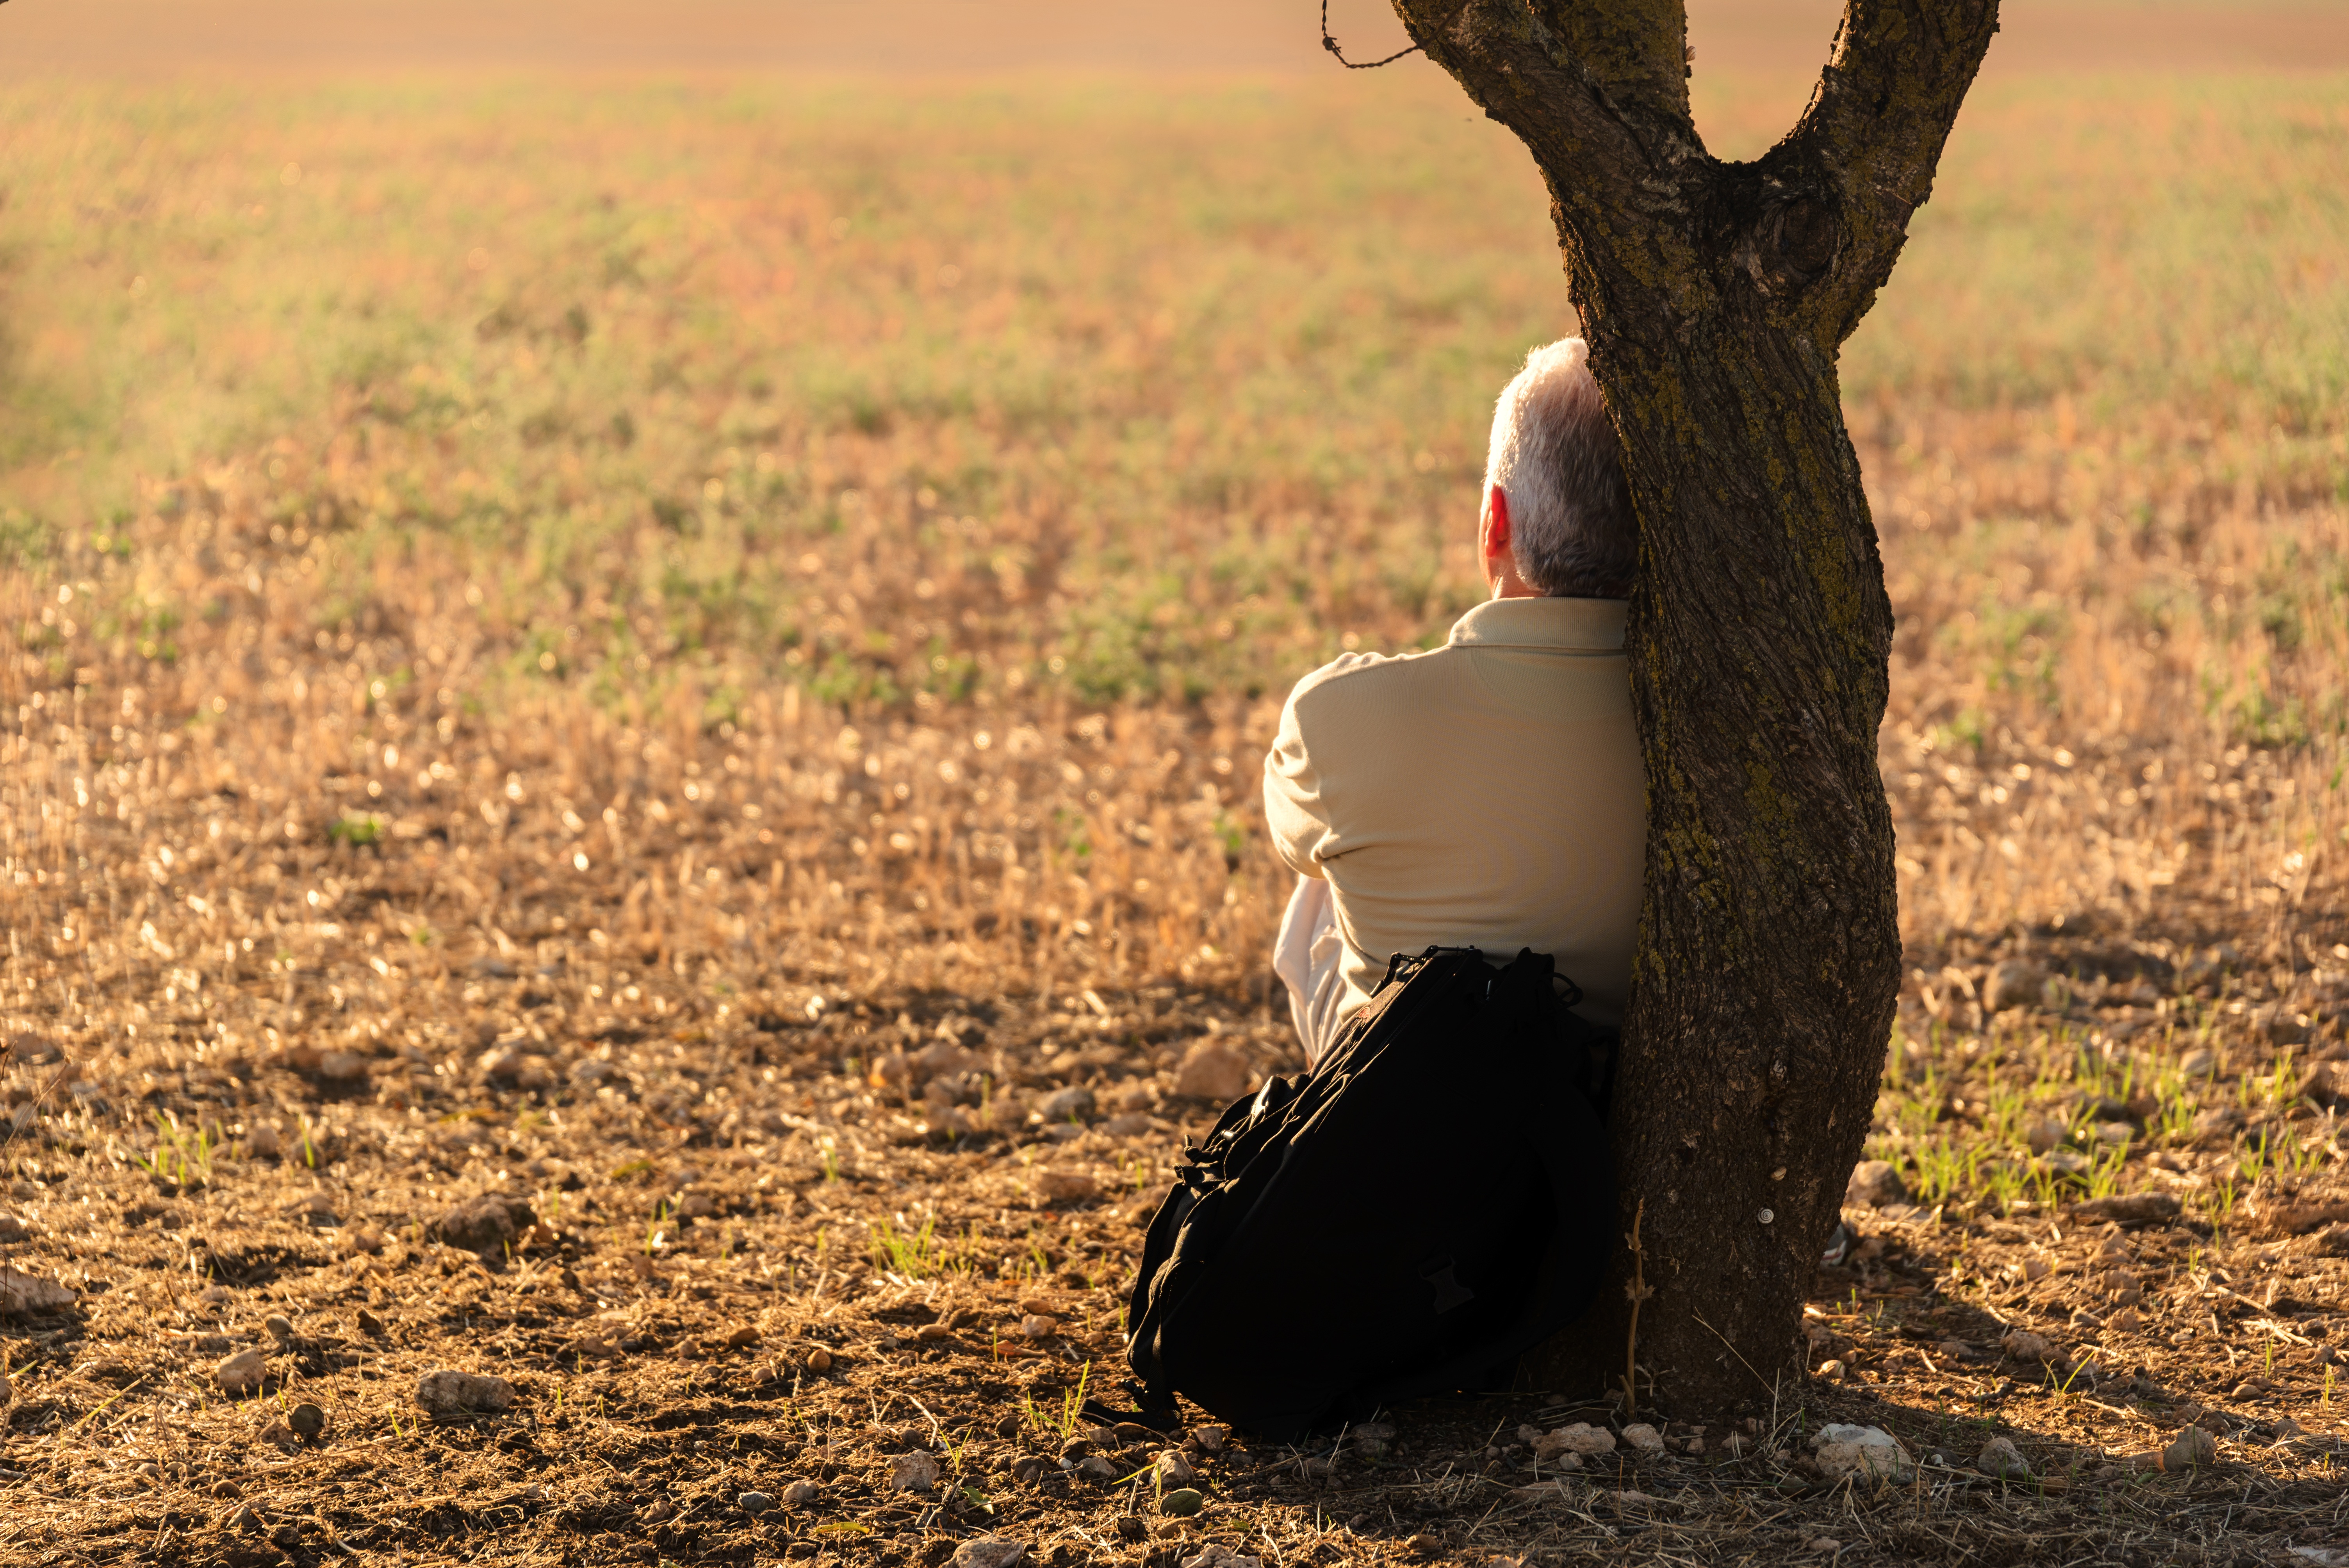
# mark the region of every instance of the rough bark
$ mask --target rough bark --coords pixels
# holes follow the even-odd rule
[[[1689,116],[1682,0],[1393,0],[1414,41],[1529,148],[1547,182],[1570,287],[1624,450],[1642,535],[1629,648],[1650,791],[1648,883],[1615,1120],[1624,1231],[1642,1202],[1647,1301],[1639,1315],[1640,1401],[1713,1416],[1790,1394],[1801,1379],[1800,1309],[1868,1124],[1900,974],[1891,823],[1876,758],[1892,624],[1872,521],[1840,408],[1837,353],[1889,273],[1997,22],[1996,0],[1851,0],[1811,103],[1786,139],[1754,163],[1722,162],[1706,152]],[[1628,1252],[1598,1309],[1536,1363],[1544,1386],[1583,1389],[1622,1381],[1630,1277]]]

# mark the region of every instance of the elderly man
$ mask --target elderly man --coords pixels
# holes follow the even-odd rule
[[[1618,444],[1578,337],[1536,349],[1501,395],[1493,425],[1477,539],[1489,599],[1458,619],[1443,648],[1406,655],[1347,655],[1303,677],[1290,694],[1264,774],[1271,840],[1299,880],[1277,940],[1275,967],[1286,983],[1309,1063],[1317,1062],[1379,985],[1393,954],[1472,944],[1505,963],[1525,947],[1546,954],[1585,992],[1580,1012],[1596,1024],[1619,1024],[1628,1000],[1643,871],[1644,780],[1622,642],[1638,536]]]

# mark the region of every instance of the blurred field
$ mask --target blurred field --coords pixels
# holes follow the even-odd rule
[[[941,1352],[826,1326],[832,1290],[1067,1291],[1062,1347],[960,1395],[988,1414],[1115,1346],[1109,1298],[1174,1128],[1201,1115],[1181,1066],[1204,1042],[1245,1078],[1294,1061],[1263,964],[1285,886],[1261,845],[1254,774],[1287,683],[1341,648],[1423,646],[1475,596],[1467,542],[1491,397],[1527,346],[1571,329],[1538,187],[1516,148],[1432,79],[1140,88],[1132,81],[916,88],[757,80],[269,88],[21,83],[0,101],[0,914],[14,1172],[43,1269],[78,1269],[101,1338],[155,1311],[236,1335],[272,1300],[339,1325],[361,1303],[395,1319],[378,1377],[422,1369],[494,1309],[530,1401],[593,1389],[643,1441],[717,1373],[605,1370],[567,1315],[623,1315],[609,1341],[716,1356],[746,1314],[794,1347],[758,1377],[802,1422],[865,1422],[848,1367],[921,1388]],[[2300,1353],[2341,1328],[2335,1057],[2349,1002],[2349,79],[2308,76],[2003,79],[1971,102],[1895,282],[1846,355],[1846,387],[1901,624],[1884,747],[1911,966],[1876,1142],[1917,1198],[1820,1306],[1816,1338],[1916,1412],[1997,1398],[2001,1373],[1904,1359],[1902,1311],[1981,1347],[2004,1320],[2063,1333],[2147,1416],[2067,1395],[2028,1416],[2058,1460],[2085,1473],[2191,1401],[2230,1435],[2331,1422],[2329,1363]],[[2122,1321],[2047,1218],[2084,1196],[2171,1194],[2187,1226]],[[78,1326],[21,1341],[23,1434],[69,1429],[47,1480],[108,1464]],[[483,1274],[424,1228],[460,1194],[585,1192]],[[1783,83],[1698,78],[1715,145],[1751,154],[1783,127]],[[681,1550],[634,1494],[581,1458],[570,1528]],[[381,1550],[425,1551],[486,1526],[378,1511],[333,1527]],[[368,1433],[388,1392],[321,1349],[298,1375]],[[165,1361],[130,1410],[177,1388],[210,1443],[234,1425],[192,1363]],[[202,1297],[127,1259],[179,1269],[183,1226],[245,1259]],[[781,1544],[737,1517],[687,1543],[735,1558]],[[274,1182],[328,1193],[336,1244],[279,1202]],[[2292,1336],[2251,1388],[2237,1340],[2270,1323]],[[886,1536],[904,1522],[874,1484],[837,1506]],[[2263,1446],[2280,1531],[2307,1480]],[[1334,1523],[1290,1513],[1299,1553],[1343,1555]],[[810,1342],[841,1352],[837,1384],[800,1377]]]
[[[1471,600],[1464,535],[1491,387],[1527,345],[1568,330],[1532,180],[1492,129],[1419,99],[1419,113],[1365,120],[1338,88],[1141,98],[1107,88],[930,97],[730,87],[709,94],[389,89],[246,104],[195,90],[26,89],[9,98],[10,139],[45,176],[10,192],[5,531],[26,632],[9,696],[108,705],[98,751],[132,764],[167,735],[208,753],[258,742],[296,820],[326,774],[375,781],[388,820],[473,806],[427,771],[442,747],[549,722],[777,748],[751,784],[854,725],[889,782],[831,908],[913,915],[888,834],[1053,874],[1102,853],[1122,863],[1062,923],[1143,875],[1171,892],[1103,951],[1135,975],[1173,971],[1202,943],[1254,956],[1271,889],[1226,902],[1220,838],[1248,833],[1255,744],[1288,679],[1342,647],[1422,645]],[[1876,491],[1902,634],[1886,758],[1905,821],[1908,928],[1920,944],[2067,917],[2215,927],[2331,906],[2339,854],[2344,601],[2344,98],[2337,83],[2141,84],[1986,93],[1970,113],[1899,277],[1847,355],[1848,403]],[[979,795],[1023,723],[1057,736],[1090,713],[1111,778]],[[123,685],[136,722],[110,736]]]
[[[1179,8],[1119,0],[671,0],[656,10],[608,0],[16,0],[0,23],[0,75],[166,76],[226,69],[247,80],[259,74],[505,71],[792,70],[905,77],[1080,70],[1171,76],[1246,72],[1325,76],[1337,69],[1319,45],[1318,6],[1308,0],[1201,0]],[[2349,65],[2349,16],[2329,0],[2027,0],[2005,6],[2000,39],[1986,67],[1992,81],[2013,73],[2111,70],[2327,70]],[[1701,75],[1774,76],[1793,116],[1824,60],[1842,8],[1835,0],[1691,0],[1686,8]],[[1329,24],[1353,60],[1377,59],[1407,42],[1386,0],[1330,0]],[[1402,74],[1432,74],[1423,63]]]

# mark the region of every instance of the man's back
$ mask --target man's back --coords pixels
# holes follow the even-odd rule
[[[1415,954],[1433,944],[1477,946],[1504,962],[1526,946],[1547,955],[1587,993],[1583,1012],[1598,1023],[1618,1023],[1628,998],[1644,867],[1644,780],[1622,647],[1626,604],[1608,599],[1514,597],[1481,603],[1460,619],[1444,648],[1398,657],[1350,655],[1304,677],[1291,694],[1266,767],[1266,806],[1276,850],[1295,872],[1330,881],[1344,954],[1345,1012],[1369,999],[1393,953]]]

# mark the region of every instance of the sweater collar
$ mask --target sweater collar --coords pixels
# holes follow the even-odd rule
[[[1450,645],[1522,648],[1593,653],[1615,653],[1622,650],[1628,611],[1627,601],[1567,597],[1534,598],[1493,599],[1473,607],[1456,621],[1448,638]]]

